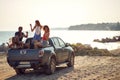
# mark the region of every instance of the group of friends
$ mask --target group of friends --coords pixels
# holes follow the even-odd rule
[[[49,41],[50,30],[48,26],[46,25],[42,26],[39,21],[40,20],[36,20],[35,23],[35,24],[33,27],[31,23],[30,26],[32,32],[35,31],[32,41],[32,45],[34,45],[34,48],[44,47],[48,45],[49,44],[48,39]],[[11,48],[30,48],[31,44],[29,43],[25,43],[21,40],[23,40],[23,37],[28,38],[28,33],[27,31],[25,35],[22,31],[23,29],[24,28],[20,26],[18,29],[18,31],[16,32],[14,37],[12,37],[12,43],[11,44],[7,43],[10,49]],[[43,36],[41,36],[41,30],[45,31],[44,32]]]

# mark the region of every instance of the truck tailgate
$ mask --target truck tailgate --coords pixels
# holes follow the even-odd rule
[[[36,60],[40,59],[39,58],[39,53],[40,49],[20,49],[22,50],[18,49],[20,50],[9,50],[8,53],[8,59],[14,61],[20,61],[18,60],[23,61]]]

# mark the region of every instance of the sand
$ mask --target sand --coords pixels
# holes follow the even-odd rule
[[[58,66],[56,72],[54,74],[50,75],[43,74],[45,73],[41,71],[30,71],[32,70],[27,71],[24,75],[16,75],[15,71],[8,65],[6,61],[6,57],[2,57],[2,59],[0,56],[0,80],[120,80],[120,57],[116,57],[102,56],[79,56],[75,57],[75,64],[74,68],[70,68],[70,67],[68,68],[65,64],[63,65]]]

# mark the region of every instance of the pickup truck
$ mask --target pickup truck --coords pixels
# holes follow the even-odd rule
[[[75,56],[74,51],[71,46],[67,43],[64,42],[61,38],[57,37],[52,37],[50,38],[49,39],[49,45],[45,47],[43,47],[36,49],[32,48],[28,49],[10,49],[8,50],[7,59],[8,64],[16,71],[16,74],[24,74],[26,69],[30,69],[32,68],[34,70],[43,69],[46,74],[53,74],[55,72],[56,68],[56,66],[62,63],[66,63],[68,67],[74,67],[74,58]],[[32,42],[32,38],[28,38],[25,43],[30,43]]]

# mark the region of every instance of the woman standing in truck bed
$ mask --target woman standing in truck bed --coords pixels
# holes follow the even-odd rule
[[[50,30],[48,26],[46,24],[43,28],[44,32],[43,36],[40,42],[34,43],[35,48],[41,47],[45,47],[49,44],[48,39],[49,41]]]

